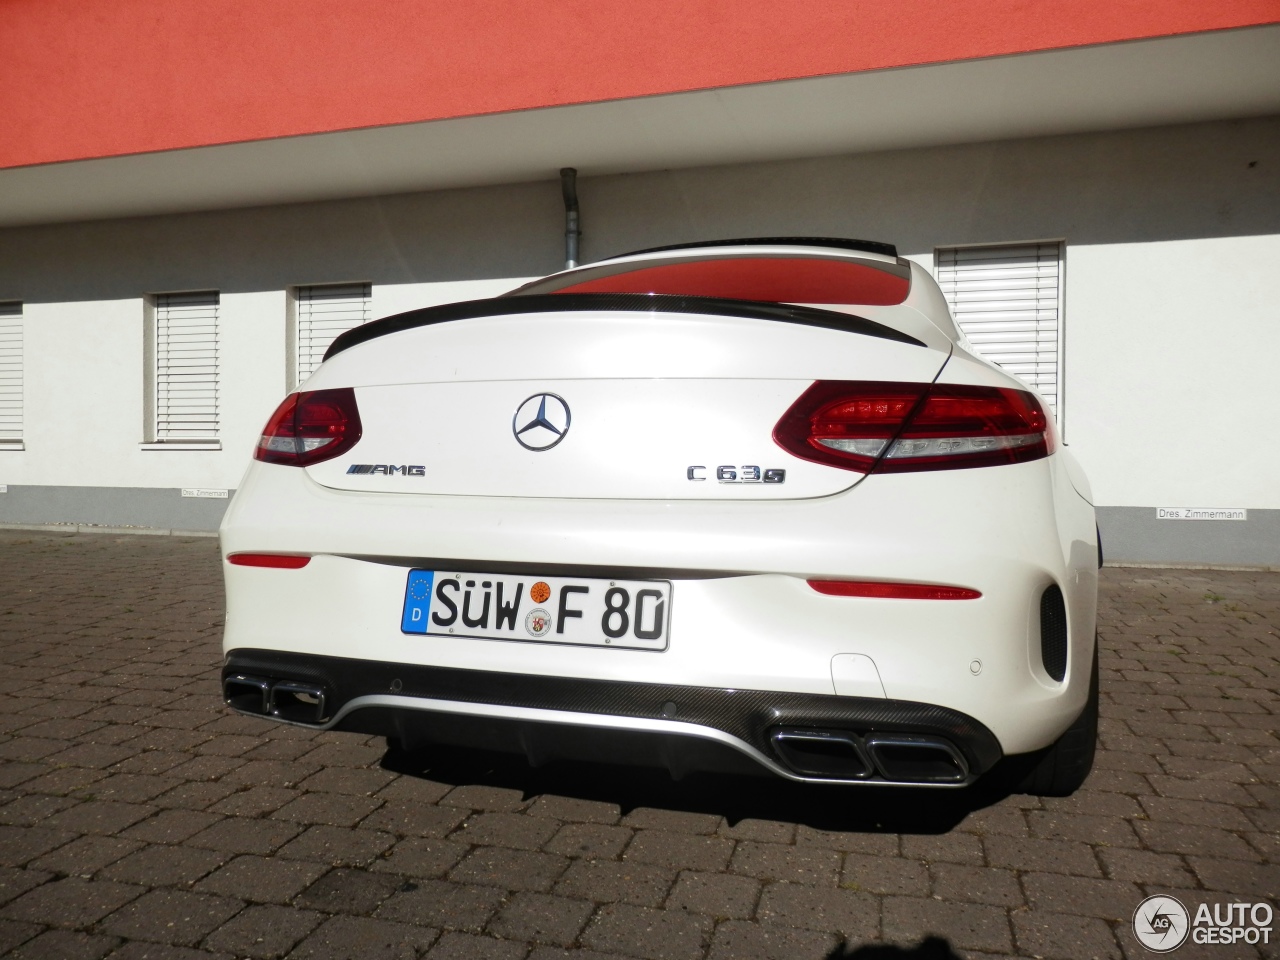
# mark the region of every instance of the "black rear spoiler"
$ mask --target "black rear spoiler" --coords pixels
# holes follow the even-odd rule
[[[697,314],[778,321],[854,333],[924,347],[922,341],[885,325],[857,316],[817,308],[767,302],[687,296],[639,294],[582,293],[514,296],[461,302],[420,309],[373,321],[354,328],[337,337],[323,356],[326,360],[356,345],[387,335],[434,324],[496,316],[591,311]]]
[[[763,237],[759,238],[743,238],[707,241],[699,241],[648,248],[615,255],[605,259],[610,260],[653,253],[713,247],[758,245],[763,246],[797,246],[822,247],[872,253],[897,258],[898,253],[895,245],[882,242],[840,238],[806,237]]]

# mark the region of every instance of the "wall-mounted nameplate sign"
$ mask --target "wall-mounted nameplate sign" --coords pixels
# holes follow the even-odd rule
[[[228,489],[196,488],[181,488],[181,497],[210,498],[217,498],[224,499],[228,497]]]
[[[1192,508],[1188,507],[1178,508],[1167,508],[1161,507],[1157,509],[1157,519],[1178,520],[1227,520],[1244,521],[1248,519],[1246,509],[1240,508]]]

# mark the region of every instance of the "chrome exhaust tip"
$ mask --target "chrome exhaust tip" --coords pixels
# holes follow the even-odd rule
[[[271,680],[247,675],[232,675],[223,679],[224,701],[235,709],[245,712],[265,715],[270,713],[270,698]]]
[[[867,779],[875,773],[875,767],[867,755],[857,735],[848,732],[798,728],[781,728],[772,732],[771,740],[777,754],[790,769],[802,775],[822,779],[855,780]]]
[[[955,746],[945,739],[925,736],[893,735],[872,735],[867,738],[866,745],[881,775],[887,780],[900,783],[945,784],[963,783],[969,776],[969,766],[963,755]]]
[[[290,681],[278,681],[270,689],[269,714],[283,720],[312,724],[322,723],[326,718],[326,689],[320,685]]]
[[[283,680],[278,681],[250,675],[236,674],[225,678],[223,682],[224,701],[233,708],[244,713],[275,717],[282,720],[308,724],[319,724],[327,720],[328,697],[322,685]]]

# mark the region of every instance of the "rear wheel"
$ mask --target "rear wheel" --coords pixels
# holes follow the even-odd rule
[[[1041,753],[1033,766],[1018,786],[1018,792],[1041,796],[1068,796],[1083,784],[1092,768],[1096,747],[1099,707],[1099,675],[1097,642],[1095,637],[1090,686],[1087,703],[1081,714],[1068,730],[1050,747]]]

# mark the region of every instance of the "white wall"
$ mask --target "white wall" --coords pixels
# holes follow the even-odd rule
[[[1119,506],[1197,505],[1280,509],[1280,432],[1269,417],[1280,338],[1280,310],[1273,288],[1280,273],[1280,118],[588,179],[580,182],[586,259],[677,241],[756,235],[831,235],[895,241],[904,254],[931,266],[935,246],[1065,238],[1066,255],[1064,416],[1068,440],[1091,474],[1098,503]],[[557,180],[504,187],[0,231],[0,298],[26,302],[26,451],[0,451],[0,483],[136,487],[235,486],[263,421],[285,390],[285,289],[294,284],[371,280],[375,318],[429,304],[491,295],[561,266],[564,224]],[[219,451],[142,451],[143,294],[186,289],[221,289],[223,448]]]
[[[1117,506],[1216,506],[1280,509],[1280,425],[1275,416],[1275,387],[1280,377],[1280,234],[1161,242],[1068,246],[1066,269],[1067,437],[1088,473],[1099,503]]]

